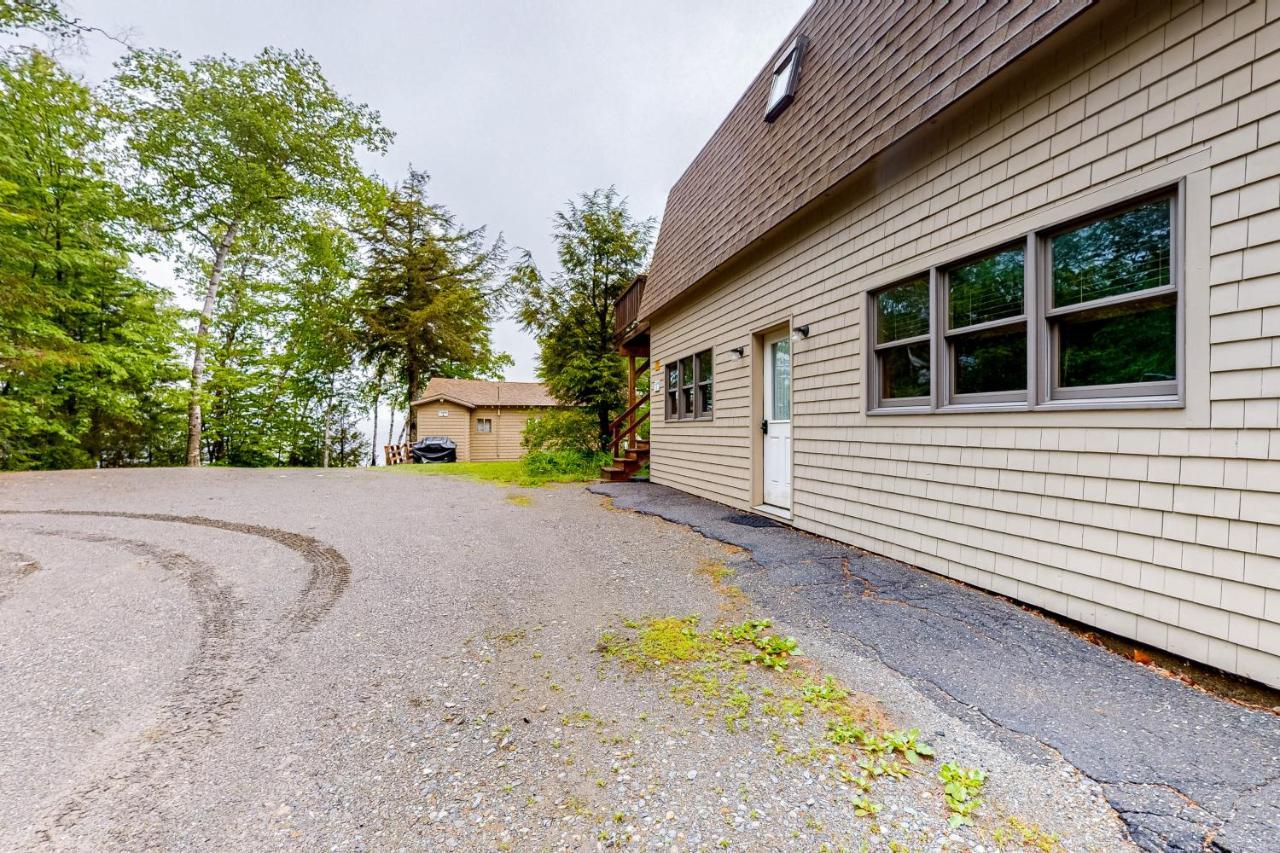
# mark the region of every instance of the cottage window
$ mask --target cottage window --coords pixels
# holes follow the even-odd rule
[[[1172,199],[1165,197],[1077,225],[1048,237],[1045,242],[1051,279],[1048,318],[1051,393],[1054,399],[1112,396],[1177,394],[1177,294],[1172,265]]]
[[[707,350],[697,354],[696,359],[696,412],[698,417],[711,416],[713,405],[713,360],[711,351]]]
[[[883,289],[874,295],[875,355],[879,403],[884,406],[928,405],[930,396],[932,367],[930,330],[931,326],[930,283],[929,276],[922,276]]]
[[[1001,402],[1025,399],[1027,386],[1027,328],[1025,304],[1025,248],[1020,245],[1001,250],[951,268],[945,272],[946,324],[945,336],[949,398],[957,402]]]
[[[666,373],[666,418],[670,420],[712,418],[714,406],[713,390],[714,378],[713,350],[705,350],[695,354],[683,357],[669,364]]]
[[[694,417],[696,410],[694,406],[694,356],[687,356],[679,360],[680,376],[680,418]]]
[[[801,68],[802,59],[809,40],[800,35],[790,43],[774,66],[766,105],[765,122],[773,122],[792,103]]]
[[[869,294],[871,409],[883,412],[1101,406],[1164,406],[1180,404],[1180,276],[1177,263],[1177,192],[1168,191],[1030,235],[1016,243],[928,272]],[[941,361],[935,391],[932,353]]]
[[[476,423],[476,429],[478,433],[492,433],[492,419],[488,418],[477,418]]]
[[[679,417],[679,403],[678,399],[679,389],[679,366],[677,362],[668,365],[666,375],[666,418],[675,419]]]

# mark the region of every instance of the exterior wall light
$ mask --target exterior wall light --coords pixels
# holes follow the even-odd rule
[[[798,338],[807,338],[810,332],[810,328],[808,324],[794,327],[794,333],[800,337]]]
[[[745,346],[739,346],[728,350],[732,354],[734,358],[739,360],[743,358],[745,354]]]

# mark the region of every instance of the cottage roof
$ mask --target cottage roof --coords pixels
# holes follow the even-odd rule
[[[640,310],[641,317],[648,317],[848,178],[869,160],[975,88],[1094,2],[1090,0],[900,0],[815,0],[669,193]],[[763,120],[774,67],[798,35],[808,39],[793,103],[771,124]]]
[[[446,399],[469,408],[482,407],[548,407],[561,405],[542,383],[478,380],[435,377],[429,381],[418,399],[411,402],[414,406]]]

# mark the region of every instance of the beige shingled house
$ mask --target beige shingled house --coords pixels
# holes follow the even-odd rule
[[[457,446],[457,457],[459,462],[513,460],[525,455],[521,442],[526,422],[560,405],[542,383],[433,378],[427,384],[420,397],[411,403],[413,418],[412,437],[442,436],[452,438]]]
[[[1280,0],[1215,0],[955,2],[815,0],[669,194],[649,274],[619,301],[618,340],[624,354],[652,359],[651,479],[868,549],[1269,684],[1280,687]]]

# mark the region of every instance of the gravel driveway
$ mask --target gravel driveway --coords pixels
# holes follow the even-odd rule
[[[1097,785],[1055,755],[1031,754],[952,710],[883,662],[805,626],[749,621],[777,618],[739,589],[734,575],[755,565],[746,554],[659,519],[611,508],[580,486],[527,491],[400,471],[261,471],[209,469],[0,475],[0,849],[413,849],[514,850],[626,848],[782,850],[1127,849],[1125,830]],[[939,772],[943,765],[986,772],[985,783],[972,783],[974,825],[953,828]]]

